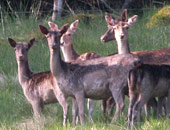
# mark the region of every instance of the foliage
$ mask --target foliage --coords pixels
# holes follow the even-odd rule
[[[94,22],[97,18],[98,17],[94,14],[78,13],[80,14],[76,14],[73,16],[69,17],[67,21],[69,22],[69,23],[78,19],[83,22],[86,23]]]
[[[148,28],[151,28],[157,26],[166,25],[170,25],[170,6],[166,6],[164,7],[157,12],[157,13],[153,15],[147,24],[146,24]]]
[[[37,72],[49,70],[49,51],[46,40],[42,34],[39,31],[38,25],[41,24],[49,28],[47,23],[51,17],[47,17],[43,19],[36,19],[31,14],[28,18],[23,15],[18,15],[18,18],[9,17],[7,13],[3,18],[5,31],[3,32],[2,28],[0,28],[0,105],[0,129],[5,130],[10,130],[8,129],[17,130],[31,130],[35,129],[54,130],[54,129],[61,130],[77,130],[86,129],[101,130],[105,129],[110,130],[123,130],[127,129],[127,114],[128,100],[126,97],[126,103],[123,116],[119,120],[112,124],[110,124],[111,116],[106,116],[106,118],[103,118],[101,110],[101,101],[96,101],[94,107],[94,121],[91,123],[88,122],[87,113],[87,108],[86,111],[86,119],[87,123],[83,126],[79,124],[75,126],[71,125],[72,118],[71,113],[71,100],[69,99],[70,106],[69,113],[69,122],[66,127],[62,127],[62,107],[58,104],[53,104],[45,106],[43,112],[45,119],[39,120],[35,120],[31,117],[33,117],[31,105],[28,103],[18,82],[17,75],[17,66],[16,62],[13,48],[11,48],[7,40],[8,37],[10,37],[17,41],[27,41],[34,37],[36,38],[35,45],[30,49],[29,56],[29,64],[31,69],[35,72]],[[77,52],[81,54],[85,52],[92,51],[99,53],[102,57],[116,52],[116,45],[115,41],[108,43],[100,43],[100,36],[105,33],[107,29],[107,25],[104,18],[103,14],[94,14],[95,20],[90,20],[89,24],[85,24],[81,18],[80,23],[78,27],[77,31],[73,37],[74,46]],[[129,28],[129,41],[130,47],[132,51],[141,50],[151,50],[168,47],[170,39],[169,34],[170,26],[160,26],[153,29],[146,28],[146,23],[149,17],[151,17],[156,10],[152,11],[145,11],[141,19],[140,17],[135,25]],[[137,125],[137,129],[141,130],[150,130],[154,129],[159,130],[166,130],[170,127],[169,118],[165,118],[158,120],[150,116],[149,120],[143,118],[141,125]],[[54,22],[60,26],[68,22],[68,18],[67,17],[60,19],[58,19]],[[74,21],[69,21],[69,23],[73,22]]]

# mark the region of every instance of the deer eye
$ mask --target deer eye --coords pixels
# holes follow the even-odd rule
[[[16,48],[14,48],[14,51],[16,51]]]
[[[69,36],[71,36],[70,32],[68,35]]]
[[[28,48],[25,48],[26,51],[28,51]]]

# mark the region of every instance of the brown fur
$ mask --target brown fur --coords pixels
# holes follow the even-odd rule
[[[61,42],[60,46],[62,50],[64,57],[65,61],[67,62],[76,61],[74,60],[78,61],[82,61],[96,58],[100,57],[99,54],[98,54],[94,52],[87,52],[83,54],[80,55],[75,51],[72,39],[74,34],[75,33],[78,26],[79,21],[77,20],[73,22],[69,27],[65,33],[61,36],[60,41]],[[88,104],[87,104],[89,112],[89,121],[92,121],[93,105],[93,101],[90,99],[88,99]],[[72,113],[73,117],[73,122],[75,122],[76,118],[74,114],[75,112],[76,114],[79,113],[75,111],[73,110],[72,109],[73,115]],[[52,28],[52,23],[55,27],[58,25],[54,25],[56,24],[50,22],[49,26]],[[79,110],[76,108],[75,107],[79,107],[78,106],[74,106],[74,107],[75,110]],[[76,103],[73,104],[76,105]]]
[[[51,72],[50,71],[37,73],[33,73],[30,69],[28,63],[28,51],[34,43],[34,39],[30,40],[31,41],[27,43],[23,42],[16,42],[12,39],[9,38],[8,40],[10,44],[15,50],[16,59],[18,64],[18,78],[23,90],[24,94],[28,101],[32,106],[34,113],[34,114],[36,117],[40,117],[42,113],[42,109],[45,104],[53,103],[58,102],[58,100],[62,107],[66,108],[64,111],[63,118],[64,116],[63,123],[64,124],[66,124],[67,116],[68,105],[66,101],[62,99],[66,99],[62,97],[65,97],[57,86],[56,81]]]
[[[135,16],[132,17],[127,20],[127,10],[125,10],[122,15],[123,16],[122,19],[123,20],[119,19],[118,20],[114,18],[109,14],[108,13],[105,17],[108,24],[108,29],[104,35],[102,36],[101,37],[101,41],[106,42],[113,40],[116,40],[117,45],[118,49],[118,53],[130,53],[130,51],[128,40],[128,31],[127,31],[130,24],[133,24],[135,20]],[[162,49],[151,51],[141,51],[131,52],[133,54],[137,54],[135,55],[139,56],[143,63],[152,64],[169,64],[170,49],[166,48],[168,49]],[[154,104],[155,100],[153,98],[153,103],[149,102],[153,105],[154,108],[156,105],[156,104],[154,105]],[[123,39],[120,40],[118,37],[122,37],[120,36],[123,35]],[[148,108],[150,105],[149,103],[148,106],[144,106]],[[119,28],[116,27],[119,26]],[[157,109],[153,108],[155,110]],[[148,113],[150,112],[145,112]],[[123,32],[122,30],[123,28]],[[146,115],[148,115],[147,113]],[[119,33],[116,33],[117,32]]]
[[[135,56],[130,54],[110,56],[108,57],[101,57],[90,60],[78,62],[78,61],[69,64],[62,61],[60,53],[60,38],[57,34],[53,33],[51,34],[45,27],[41,25],[40,27],[41,31],[45,35],[47,39],[50,52],[50,68],[52,73],[56,79],[58,85],[62,92],[66,95],[76,99],[76,101],[78,104],[80,122],[83,123],[85,122],[84,107],[84,98],[100,99],[104,99],[108,98],[112,95],[114,98],[117,106],[115,115],[113,119],[114,120],[120,115],[122,110],[124,106],[123,96],[123,92],[122,92],[127,84],[127,75],[130,69],[131,69],[141,61]],[[122,79],[121,82],[117,79]],[[59,30],[55,32],[60,32],[60,30]]]
[[[161,101],[162,100],[168,95],[168,101],[170,97],[168,93],[170,89],[170,66],[166,65],[157,65],[141,64],[141,65],[133,69],[129,72],[128,85],[129,83],[129,93],[130,101],[128,113],[128,124],[134,126],[137,120],[140,121],[140,119],[138,116],[140,112],[140,110],[145,103],[149,101],[149,99],[155,97],[159,97]],[[161,114],[163,113],[161,112],[160,112]]]
[[[35,116],[40,116],[44,104],[47,104],[57,102],[57,100],[54,94],[53,89],[53,85],[54,85],[53,81],[53,77],[50,71],[49,72],[33,73],[29,68],[28,62],[28,58],[27,54],[29,49],[33,44],[34,40],[29,40],[31,41],[27,43],[23,42],[19,42],[17,43],[13,40],[9,38],[9,42],[11,45],[15,50],[16,58],[18,65],[18,71],[19,81],[23,89],[24,93],[24,94],[29,102],[32,106],[34,111]],[[48,85],[44,85],[46,84],[47,81],[48,83]],[[37,103],[34,103],[35,102]]]

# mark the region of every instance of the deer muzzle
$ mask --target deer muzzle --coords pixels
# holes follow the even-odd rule
[[[57,44],[56,43],[52,43],[54,44],[51,44],[51,48],[56,49],[57,48]]]

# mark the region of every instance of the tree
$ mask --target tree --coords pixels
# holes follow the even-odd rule
[[[55,21],[57,17],[61,17],[63,6],[62,8],[63,4],[63,0],[54,0],[53,8],[52,21]]]

